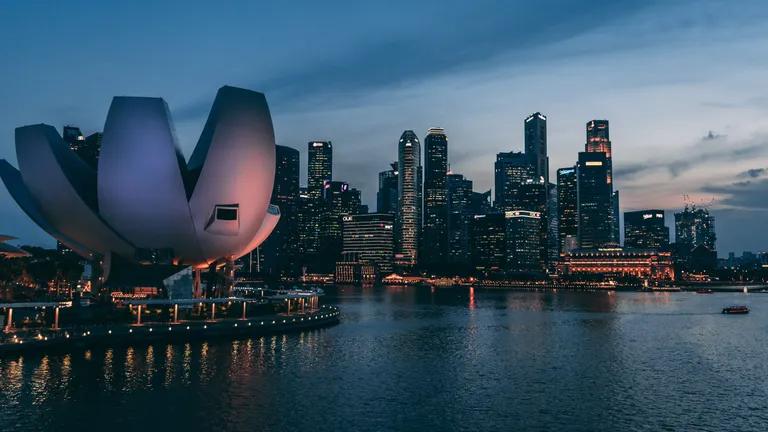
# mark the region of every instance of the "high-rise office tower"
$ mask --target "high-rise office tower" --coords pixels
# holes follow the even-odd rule
[[[602,152],[580,152],[577,167],[577,203],[578,225],[578,243],[580,248],[599,248],[613,243],[612,208],[612,193],[610,185],[607,181],[607,161],[606,154]]]
[[[412,130],[405,130],[400,138],[398,145],[398,187],[397,238],[397,249],[395,260],[398,265],[408,268],[416,266],[418,262],[419,241],[422,217],[421,201],[422,191],[422,171],[419,139]]]
[[[605,153],[607,165],[606,170],[608,181],[608,183],[612,183],[612,154],[611,143],[609,133],[609,124],[608,120],[592,120],[586,124],[586,139],[585,152],[598,152]]]
[[[377,213],[388,213],[395,214],[397,210],[398,194],[398,175],[397,162],[392,162],[390,170],[386,170],[379,173],[379,177],[377,197]]]
[[[702,208],[686,205],[683,211],[675,214],[675,241],[680,245],[687,245],[687,247],[692,248],[702,245],[712,251],[716,251],[716,236],[714,224],[714,218],[706,208]]]
[[[549,184],[549,171],[547,151],[547,129],[546,125],[547,121],[546,117],[540,113],[537,112],[527,117],[524,122],[524,130],[525,152],[534,163],[536,176],[543,177],[546,184]]]
[[[557,175],[557,214],[559,245],[561,254],[565,254],[578,247],[578,223],[577,192],[577,180],[576,167],[558,168]]]
[[[506,222],[504,213],[496,212],[486,214],[474,215],[471,222],[471,250],[472,264],[476,270],[485,273],[503,271],[506,263]]]
[[[394,243],[393,238],[394,216],[389,213],[370,213],[364,214],[343,216],[343,254],[354,253],[362,260],[376,265],[380,274],[390,274],[393,270]]]
[[[494,206],[500,210],[514,210],[517,206],[516,201],[519,195],[520,185],[529,180],[535,180],[539,178],[536,174],[536,166],[529,155],[521,152],[506,152],[504,153],[498,153],[494,167],[495,183],[495,199]]]
[[[612,195],[612,201],[611,206],[612,210],[609,222],[611,225],[611,242],[617,245],[620,243],[620,227],[619,196],[618,191],[614,192],[614,188],[612,170],[612,147],[609,132],[609,124],[608,120],[592,120],[586,124],[586,137],[585,152],[598,152],[606,154],[606,169],[607,181],[611,188]]]
[[[326,182],[323,193],[323,201],[325,209],[321,218],[320,228],[320,257],[323,262],[327,264],[331,264],[335,263],[341,252],[342,246],[342,227],[343,217],[349,215],[358,214],[360,210],[361,200],[359,190],[351,188],[346,182],[336,181]]]
[[[260,247],[263,260],[262,271],[274,276],[297,276],[299,268],[298,264],[300,243],[299,236],[299,178],[300,172],[299,151],[289,147],[276,145],[276,165],[274,185],[272,192],[271,203],[278,206],[280,210],[280,218],[274,230]]]
[[[541,227],[543,223],[541,212],[521,210],[514,210],[505,212],[506,267],[509,272],[543,272],[544,264],[540,239]]]
[[[665,224],[665,215],[664,210],[659,209],[649,210],[633,211],[624,213],[624,247],[629,248],[665,250],[669,248],[669,228]]]
[[[449,174],[447,177],[448,232],[447,261],[450,265],[466,268],[470,263],[470,221],[472,217],[472,209],[471,202],[473,191],[472,192],[473,185],[471,180],[465,179],[463,175],[459,174]]]
[[[547,209],[545,213],[546,218],[547,232],[546,243],[547,241],[547,258],[546,262],[549,267],[552,268],[559,258],[560,248],[560,243],[558,229],[558,204],[557,185],[553,183],[548,184],[547,205]]]
[[[325,217],[326,206],[323,200],[324,186],[332,180],[332,143],[329,141],[311,141],[308,143],[307,188],[307,192],[309,200],[303,210],[306,214],[308,227],[307,226],[308,242],[308,253],[315,254],[320,252],[320,233],[322,230],[321,222]]]
[[[299,189],[298,206],[297,221],[299,237],[300,265],[308,264],[317,252],[317,247],[318,237],[316,229],[312,224],[315,212],[314,208],[318,201],[310,197],[307,188],[302,187]]]
[[[307,191],[311,197],[319,199],[322,197],[325,183],[332,181],[332,143],[329,141],[312,141],[308,143],[308,166]]]
[[[618,246],[621,243],[620,238],[620,209],[619,192],[618,190],[614,190],[611,197],[611,203],[612,211],[611,215],[612,243]]]
[[[532,245],[535,241],[537,253],[539,254],[538,262],[547,263],[547,240],[548,228],[546,215],[547,209],[547,186],[540,177],[538,180],[528,180],[520,185],[519,194],[512,211],[521,211],[536,212],[535,222],[539,224],[536,236],[530,240]],[[526,221],[528,225],[533,223],[534,219],[527,215],[530,219]],[[514,252],[508,250],[508,256]]]
[[[424,141],[424,173],[423,232],[421,246],[422,250],[420,263],[426,267],[433,270],[445,265],[445,261],[447,249],[447,221],[448,217],[447,202],[448,143],[443,128],[430,128]]]

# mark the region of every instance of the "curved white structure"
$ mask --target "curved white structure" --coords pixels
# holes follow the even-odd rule
[[[108,264],[113,254],[132,262],[161,261],[165,264],[207,266],[214,262],[235,259],[251,251],[267,238],[279,219],[279,208],[269,205],[275,173],[275,139],[270,113],[264,94],[234,87],[221,87],[199,141],[188,164],[179,151],[167,104],[160,98],[114,97],[105,125],[97,173],[68,148],[54,128],[45,124],[16,128],[16,149],[19,166],[18,171],[5,160],[0,161],[0,176],[19,206],[43,229],[84,257],[102,256]]]

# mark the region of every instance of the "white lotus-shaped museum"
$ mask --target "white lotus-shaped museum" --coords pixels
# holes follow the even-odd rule
[[[167,105],[162,98],[136,97],[114,97],[104,128],[97,171],[93,169],[68,147],[54,127],[42,124],[17,128],[15,135],[18,170],[4,160],[0,161],[0,176],[14,199],[30,218],[56,239],[86,258],[103,258],[107,272],[110,262],[117,259],[133,263],[152,261],[199,268],[237,258],[253,250],[267,238],[279,220],[279,209],[269,204],[275,173],[275,138],[270,113],[264,94],[227,86],[219,90],[200,138],[187,163],[179,150]]]

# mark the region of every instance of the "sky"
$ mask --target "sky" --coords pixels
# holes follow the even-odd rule
[[[491,189],[495,153],[523,149],[523,120],[537,110],[547,115],[551,179],[557,168],[573,165],[585,142],[585,123],[592,119],[609,119],[616,187],[621,191],[621,211],[655,208],[667,209],[667,219],[688,200],[709,207],[716,217],[719,253],[768,250],[768,36],[768,3],[761,1],[652,1],[487,1],[271,2],[267,1],[183,2],[24,1],[0,0],[0,156],[16,164],[13,136],[15,127],[37,123],[78,125],[86,134],[102,129],[112,96],[161,96],[169,103],[182,151],[190,156],[218,88],[227,84],[265,92],[272,113],[277,143],[301,150],[302,184],[306,182],[306,145],[312,139],[331,139],[334,144],[334,179],[346,181],[363,192],[363,201],[375,209],[377,174],[397,158],[397,140],[404,129],[413,129],[421,138],[432,125],[447,129],[451,170],[471,178],[477,191]],[[17,243],[51,246],[55,242],[26,218],[4,188],[0,187],[0,232],[20,237]]]

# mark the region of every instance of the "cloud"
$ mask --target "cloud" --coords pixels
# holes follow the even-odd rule
[[[739,174],[738,177],[745,178],[757,178],[762,177],[768,175],[768,168],[756,168],[754,169],[750,169]]]
[[[741,181],[726,185],[707,185],[700,190],[705,193],[710,193],[723,196],[719,201],[719,204],[730,207],[755,210],[768,210],[768,178],[756,181]]]
[[[696,167],[711,162],[736,162],[750,159],[757,156],[768,154],[768,136],[756,136],[749,139],[734,143],[730,143],[726,135],[722,135],[709,131],[706,135],[693,145],[683,150],[682,156],[661,159],[656,158],[624,165],[617,165],[615,172],[617,178],[633,178],[649,172],[665,168],[673,178],[675,178]],[[767,169],[757,169],[744,172],[750,177],[758,177],[764,174]]]
[[[482,68],[502,57],[513,58],[515,64],[524,64],[540,58],[543,49],[616,24],[664,2],[623,0],[604,3],[599,7],[584,7],[569,0],[548,0],[538,2],[535,7],[522,8],[518,2],[477,1],[472,3],[440,4],[439,8],[428,11],[431,21],[440,25],[430,25],[425,34],[424,26],[403,23],[387,35],[372,39],[363,35],[349,38],[351,44],[341,51],[309,64],[298,62],[296,66],[270,76],[262,77],[247,85],[268,93],[271,106],[289,112],[317,110],[317,102],[326,107],[344,106],[371,94],[470,69]],[[173,111],[176,121],[196,120],[208,113],[209,99],[201,97],[198,101]],[[594,50],[590,47],[579,47],[579,54],[594,56]],[[609,44],[609,40],[601,48],[601,54],[620,47]]]

